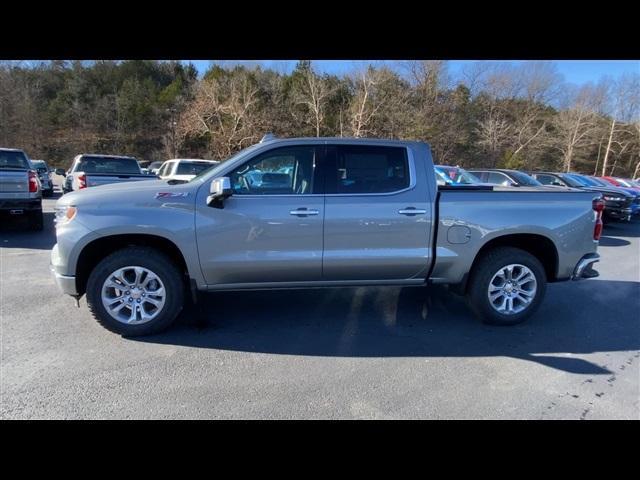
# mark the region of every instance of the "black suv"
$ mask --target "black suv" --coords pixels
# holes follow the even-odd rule
[[[629,221],[631,217],[632,211],[631,205],[634,200],[634,196],[615,187],[596,186],[590,185],[579,177],[570,173],[546,172],[529,172],[534,178],[544,185],[576,188],[596,192],[602,193],[605,204],[605,208],[603,212],[603,220],[608,220]]]

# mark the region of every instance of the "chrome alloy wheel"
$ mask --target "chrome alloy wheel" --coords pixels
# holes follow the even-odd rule
[[[156,274],[147,268],[138,266],[126,266],[111,273],[103,284],[101,294],[102,304],[108,313],[119,322],[132,325],[145,323],[152,320],[160,314],[165,303],[166,295],[164,284]]]
[[[526,266],[519,264],[511,264],[501,268],[499,271],[494,274],[489,284],[487,293],[491,306],[497,311],[502,314],[509,315],[517,314],[525,310],[532,302],[535,297],[537,289],[537,283],[536,278],[532,271]]]

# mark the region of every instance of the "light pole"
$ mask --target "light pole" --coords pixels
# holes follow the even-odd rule
[[[171,140],[171,148],[172,158],[176,158],[177,156],[175,138],[175,128],[177,124],[175,120],[175,116],[176,110],[175,108],[166,108],[167,112],[170,112],[170,118]]]

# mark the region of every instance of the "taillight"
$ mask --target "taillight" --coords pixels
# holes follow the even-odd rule
[[[604,209],[605,205],[604,201],[600,198],[593,200],[592,205],[593,210],[596,212],[596,222],[594,228],[593,239],[597,241],[600,239],[603,230],[602,213]]]
[[[31,193],[35,193],[38,191],[39,187],[38,183],[37,174],[35,171],[30,170],[28,173],[29,192]]]
[[[81,189],[86,188],[87,186],[86,175],[85,173],[81,173],[83,174],[78,175],[77,179],[78,183],[78,188]]]

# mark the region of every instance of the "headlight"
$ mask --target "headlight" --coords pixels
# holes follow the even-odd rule
[[[622,197],[617,197],[613,196],[604,195],[604,200],[609,201],[623,201],[626,199]]]
[[[77,212],[76,207],[72,206],[63,206],[59,207],[55,207],[55,220],[56,226],[63,225],[71,221],[75,216]]]

